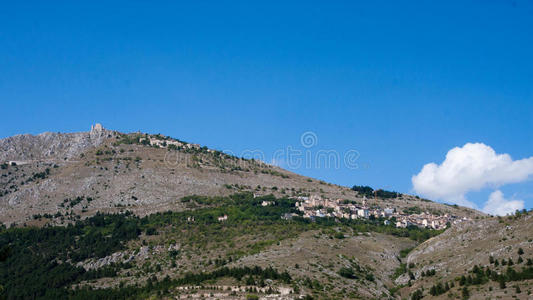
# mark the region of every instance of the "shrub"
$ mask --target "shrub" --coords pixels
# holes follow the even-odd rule
[[[357,277],[355,274],[354,270],[350,267],[344,267],[339,270],[339,275],[346,278],[351,279],[357,279]]]

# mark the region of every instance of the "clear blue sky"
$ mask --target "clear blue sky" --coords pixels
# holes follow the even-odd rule
[[[165,134],[218,149],[240,152],[246,149],[260,149],[267,154],[290,145],[300,149],[300,135],[309,130],[317,134],[318,144],[312,149],[358,150],[360,169],[299,168],[296,172],[344,185],[363,184],[405,192],[412,192],[411,178],[428,162],[441,163],[449,149],[470,142],[482,142],[500,153],[509,153],[515,160],[533,156],[533,1],[334,1],[327,4],[323,1],[264,1],[197,1],[193,4],[170,1],[151,5],[145,1],[96,1],[32,2],[5,2],[0,11],[0,100],[3,113],[0,125],[0,138],[22,133],[86,131],[93,122],[101,122],[105,127],[125,132],[136,131]],[[533,185],[530,181],[501,187],[507,197],[523,198],[528,208],[533,208]],[[470,200],[481,206],[492,189],[468,194]]]

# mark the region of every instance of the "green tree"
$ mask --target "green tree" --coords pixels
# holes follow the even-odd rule
[[[464,288],[463,286],[462,293],[462,298],[464,299],[468,299],[470,295],[468,288],[465,286]]]
[[[419,289],[415,291],[411,296],[411,300],[421,300],[423,298],[423,294],[422,290]]]
[[[339,275],[346,278],[352,279],[356,279],[357,277],[355,274],[354,270],[350,267],[344,267],[339,270]]]
[[[499,280],[499,285],[501,289],[505,289],[506,288],[506,284],[505,279],[502,275]]]
[[[462,275],[459,281],[459,285],[462,286],[466,284],[466,277],[463,275]]]

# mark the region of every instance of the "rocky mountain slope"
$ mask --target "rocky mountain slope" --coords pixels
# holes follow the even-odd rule
[[[398,228],[380,218],[339,219],[321,218],[311,220],[297,216],[295,197],[314,195],[329,199],[342,199],[362,203],[364,195],[351,189],[302,176],[262,162],[230,156],[217,151],[164,136],[140,133],[126,134],[94,126],[89,133],[46,133],[35,136],[22,135],[0,140],[0,219],[7,227],[0,226],[0,299],[38,298],[43,299],[175,299],[196,298],[219,299],[431,299],[530,299],[533,281],[533,217],[526,212],[516,216],[495,218],[467,208],[445,205],[405,194],[390,198],[378,197],[366,199],[368,205],[455,215],[469,218],[442,231],[413,226]]]
[[[407,272],[397,279],[396,283],[402,285],[411,284],[400,290],[405,297],[418,289],[424,289],[428,293],[435,284],[440,283],[450,286],[453,281],[455,287],[444,293],[437,298],[446,299],[455,296],[461,297],[463,288],[467,286],[471,299],[508,299],[512,298],[525,299],[533,299],[533,276],[522,280],[506,280],[506,284],[500,286],[500,280],[484,275],[484,279],[477,282],[461,284],[461,277],[476,277],[478,273],[472,272],[477,268],[500,274],[507,274],[510,267],[517,272],[533,268],[533,216],[529,213],[513,216],[481,219],[474,222],[466,222],[452,228],[440,235],[421,244],[409,254],[405,262],[412,267],[408,269],[412,276],[411,281]],[[435,270],[435,274],[430,276],[422,276],[429,270]]]
[[[279,196],[320,195],[326,198],[362,201],[362,196],[348,188],[305,177],[262,162],[234,157],[223,153],[163,136],[136,133],[124,134],[97,126],[89,132],[73,133],[44,133],[36,136],[20,135],[0,140],[0,222],[8,224],[30,222],[35,214],[63,214],[70,212],[83,217],[93,215],[96,211],[113,212],[127,209],[141,215],[160,211],[185,209],[178,200],[186,195],[227,195],[248,190],[258,195],[271,194]],[[401,209],[416,206],[424,210],[466,216],[482,216],[479,212],[465,208],[453,207],[419,199],[407,194],[391,199],[369,199],[369,203]]]
[[[67,133],[63,133],[45,132],[38,135],[22,134],[0,140],[0,162],[18,161],[22,164],[27,163],[64,160],[75,160],[83,152],[91,148],[97,147],[107,139],[117,136],[117,132],[103,129],[101,125],[95,129],[94,127],[90,132]]]

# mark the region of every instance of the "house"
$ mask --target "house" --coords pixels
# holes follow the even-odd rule
[[[316,207],[322,205],[323,205],[323,201],[321,197],[318,195],[312,195],[309,200],[311,204],[311,206]]]
[[[369,217],[369,213],[368,209],[362,208],[363,209],[358,209],[357,211],[357,215],[360,217],[367,218]]]
[[[284,220],[290,220],[294,217],[292,216],[298,216],[295,214],[290,213],[286,213],[284,214],[280,217]]]
[[[385,215],[388,216],[392,215],[395,211],[395,209],[393,208],[385,208],[384,211]]]
[[[177,147],[179,147],[183,145],[181,142],[169,140],[168,142],[167,140],[167,145],[173,145]]]
[[[394,225],[398,228],[406,228],[409,224],[409,222],[405,220],[401,221],[396,222],[396,225]]]

